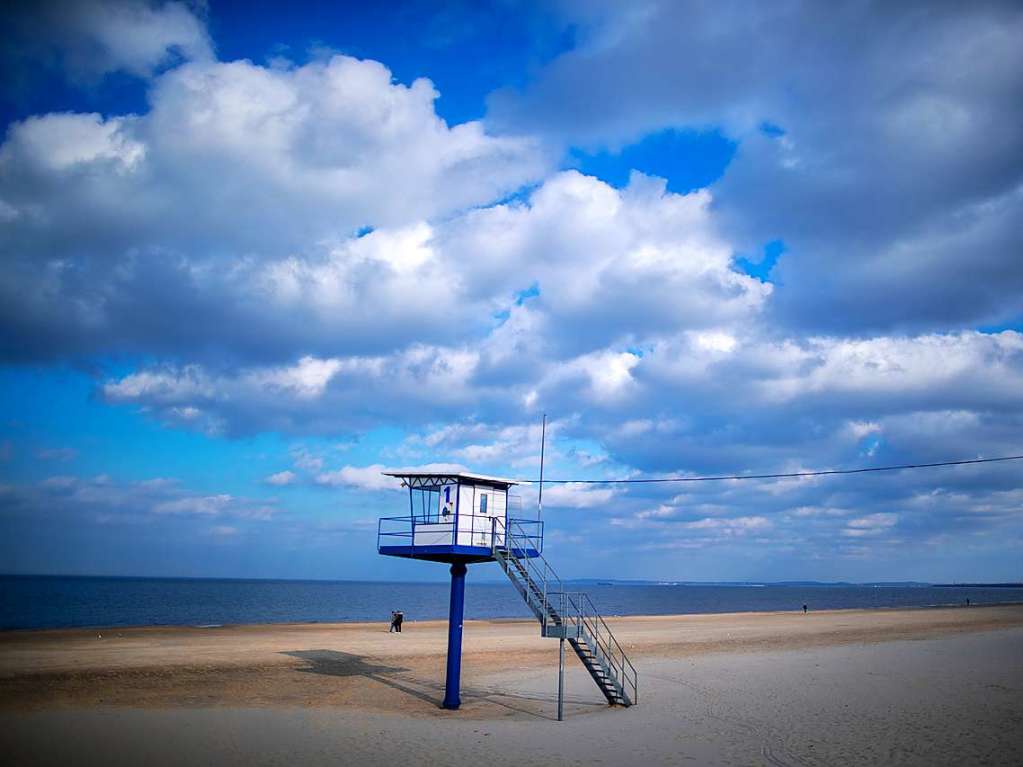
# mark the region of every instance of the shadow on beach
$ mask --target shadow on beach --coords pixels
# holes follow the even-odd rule
[[[363,676],[375,679],[378,675],[408,672],[409,668],[382,665],[368,662],[364,656],[332,650],[318,650],[289,651],[280,653],[306,661],[307,665],[298,669],[302,672],[342,677],[357,676]]]
[[[409,668],[383,665],[367,661],[364,656],[332,650],[319,649],[317,650],[288,651],[283,654],[305,661],[306,665],[298,668],[298,672],[340,677],[352,677],[359,676],[375,681],[423,701],[439,707],[441,702],[436,685],[416,683],[427,690],[419,689],[411,683],[394,679],[394,675],[409,672]]]
[[[338,677],[364,677],[427,703],[440,709],[444,694],[443,684],[416,679],[401,678],[397,675],[410,674],[411,668],[385,665],[369,661],[365,656],[333,650],[317,649],[313,650],[289,651],[280,653],[306,662],[296,671]],[[463,702],[485,701],[517,713],[543,719],[557,718],[546,713],[517,705],[511,701],[520,701],[525,704],[556,704],[556,696],[540,693],[527,694],[489,687],[462,687]],[[603,709],[603,704],[593,705],[584,700],[575,700],[569,695],[569,701],[588,708]]]

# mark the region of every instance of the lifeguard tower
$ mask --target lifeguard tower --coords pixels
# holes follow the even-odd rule
[[[465,472],[385,472],[386,476],[396,477],[409,492],[409,512],[407,516],[381,518],[378,525],[378,548],[379,554],[449,563],[451,576],[448,648],[444,708],[457,709],[460,705],[460,672],[465,578],[468,564],[497,561],[539,621],[542,636],[561,640],[558,718],[562,718],[564,642],[568,641],[610,704],[630,706],[638,699],[636,670],[586,594],[568,591],[543,555],[543,521],[522,516],[521,499],[508,493],[516,481]]]

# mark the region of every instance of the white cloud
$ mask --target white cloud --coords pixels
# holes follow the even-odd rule
[[[870,421],[858,421],[855,420],[847,422],[845,429],[854,440],[859,440],[868,436],[881,433],[882,429],[878,423]]]
[[[294,484],[297,479],[297,475],[293,472],[289,470],[285,470],[267,476],[264,480],[265,483],[276,486],[284,486]]]
[[[632,369],[639,363],[639,357],[631,353],[601,351],[579,357],[564,365],[559,373],[564,374],[580,371],[588,378],[590,394],[597,400],[612,400],[626,394],[634,380],[631,374]]]
[[[519,290],[536,283],[540,296],[527,300],[526,306],[538,305],[544,319],[530,324],[522,341],[536,345],[552,321],[556,334],[548,343],[570,345],[567,330],[577,335],[576,346],[586,352],[632,336],[731,321],[755,315],[773,288],[732,269],[732,248],[719,236],[710,210],[712,198],[706,190],[683,196],[666,192],[663,181],[635,174],[626,188],[618,191],[594,178],[569,171],[552,176],[531,197],[528,204],[500,205],[467,214],[438,237],[447,252],[460,264],[465,278],[480,286]],[[521,322],[532,315],[526,312],[511,316]],[[473,257],[487,251],[487,260]]]
[[[241,519],[267,521],[280,511],[274,503],[249,500],[222,493],[213,495],[187,495],[155,503],[150,510],[153,514],[162,516],[205,517],[218,517],[225,516]]]
[[[379,464],[359,467],[355,466],[345,466],[333,471],[325,472],[316,477],[317,483],[329,486],[343,486],[372,491],[401,489],[400,481],[394,477],[383,476],[383,472],[427,472],[448,471],[455,472],[466,471],[465,467],[458,464],[433,463],[410,467],[389,467]]]
[[[15,4],[7,13],[9,56],[25,58],[26,62],[35,57],[58,60],[72,80],[91,81],[110,72],[126,72],[137,77],[147,78],[164,67],[188,60],[207,61],[213,59],[213,46],[203,22],[186,3],[151,0],[50,0],[46,2]]]
[[[211,59],[213,55],[211,43],[203,25],[182,2],[170,2],[158,5],[141,2],[137,3],[101,2],[88,9],[88,3],[75,2],[80,14],[79,18],[87,33],[91,34],[105,51],[107,59],[106,66],[109,70],[123,69],[136,75],[147,75],[166,62],[176,53],[186,59],[199,60]]]
[[[352,487],[364,490],[373,490],[398,489],[399,483],[392,477],[383,476],[383,472],[387,470],[385,466],[378,464],[362,467],[350,466],[345,466],[333,471],[321,473],[316,478],[316,482],[323,485]]]
[[[681,524],[687,530],[703,530],[721,532],[729,534],[745,534],[751,532],[764,530],[771,527],[771,521],[764,516],[746,516],[733,518],[705,518]]]
[[[290,394],[302,399],[316,398],[322,394],[330,381],[343,367],[343,361],[336,359],[318,359],[308,356],[300,359],[296,365],[272,370],[255,374],[259,379],[259,385],[269,389]]]
[[[369,349],[394,342],[455,337],[460,327],[490,325],[487,298],[461,291],[462,267],[437,254],[431,220],[495,200],[538,178],[548,166],[534,139],[489,135],[479,121],[449,126],[433,110],[437,93],[427,79],[397,84],[383,65],[339,55],[298,66],[263,67],[247,62],[192,61],[163,73],[151,85],[149,112],[127,116],[63,113],[34,116],[12,124],[0,151],[0,197],[10,261],[0,282],[5,322],[17,315],[26,332],[16,347],[32,356],[76,347],[87,352],[124,344],[139,349],[183,347],[181,339],[195,335],[205,340],[187,354],[224,343],[242,355],[292,359],[298,347],[321,360],[338,344]],[[85,274],[103,289],[92,290],[77,278]],[[32,345],[45,335],[57,344]]]
[[[32,117],[12,125],[0,152],[0,167],[8,174],[19,171],[41,175],[45,173],[57,177],[88,166],[120,175],[128,174],[137,168],[144,159],[146,151],[145,145],[132,137],[135,118],[112,117],[107,119],[96,113],[86,114],[64,113]]]
[[[487,136],[479,121],[449,127],[436,114],[432,105],[438,95],[429,80],[420,79],[407,86],[393,82],[390,71],[379,63],[339,55],[299,67],[269,69],[241,61],[203,65],[188,64],[161,76],[153,93],[153,111],[145,118],[154,153],[184,164],[199,180],[206,180],[211,161],[218,172],[263,185],[264,189],[237,188],[237,202],[257,205],[256,213],[273,217],[258,228],[267,233],[267,223],[284,225],[290,236],[299,232],[313,240],[343,234],[361,225],[401,225],[488,200],[535,178],[541,167],[534,143],[525,138]]]
[[[639,512],[634,515],[636,520],[647,520],[670,519],[678,516],[683,511],[674,505],[660,504],[656,508],[644,510]]]
[[[877,536],[882,534],[897,524],[899,519],[897,514],[891,513],[879,512],[869,515],[849,520],[842,534],[848,537],[858,537]]]
[[[290,451],[291,457],[296,467],[310,473],[314,473],[320,471],[324,464],[323,458],[310,452],[306,447],[300,445],[293,447]]]
[[[709,332],[697,333],[693,336],[696,346],[701,349],[726,354],[732,352],[736,348],[737,342],[736,338],[732,335],[726,332],[721,332],[707,331]]]
[[[190,497],[167,501],[156,504],[152,509],[153,513],[161,514],[208,516],[219,516],[227,509],[233,500],[232,496],[228,494],[218,494],[216,495]]]
[[[607,486],[591,485],[586,485],[575,483],[568,483],[549,486],[544,488],[544,507],[559,507],[581,509],[604,507],[610,511],[615,491]]]
[[[1017,452],[1023,399],[1023,334],[972,332],[984,312],[1013,320],[1022,293],[1014,261],[1020,195],[1018,111],[997,108],[985,82],[1010,92],[1017,15],[990,27],[986,8],[960,18],[948,8],[937,11],[905,50],[884,51],[886,36],[859,35],[848,41],[864,58],[835,64],[805,6],[788,28],[798,3],[759,21],[776,34],[749,49],[746,26],[726,23],[722,51],[703,48],[719,9],[696,15],[691,26],[650,25],[679,11],[655,3],[593,49],[586,41],[542,70],[523,101],[565,121],[515,123],[616,145],[663,125],[721,129],[739,142],[733,162],[711,189],[672,195],[664,181],[636,173],[622,189],[575,171],[548,174],[549,148],[532,132],[495,133],[492,121],[447,125],[433,108],[438,93],[427,79],[398,84],[383,64],[338,55],[302,65],[214,61],[201,23],[181,17],[181,5],[110,6],[77,32],[100,47],[96,67],[153,76],[147,110],[137,115],[47,113],[13,123],[0,150],[1,356],[7,360],[153,360],[101,382],[101,396],[174,426],[225,436],[266,432],[346,438],[394,424],[413,435],[357,465],[341,466],[330,448],[295,446],[290,469],[264,478],[272,486],[304,481],[376,491],[397,486],[379,473],[388,465],[441,459],[533,476],[537,467],[540,413],[552,413],[547,456],[569,476],[611,475],[753,473]],[[657,545],[690,548],[762,537],[841,555],[868,552],[894,529],[990,531],[1012,505],[993,489],[1005,476],[962,470],[892,485],[875,476],[844,484],[832,479],[719,483],[673,497],[676,487],[551,486],[544,494],[551,509],[609,509],[622,545],[649,546],[651,535],[674,534]],[[135,511],[171,524],[270,517],[278,506],[223,494],[55,476],[34,491],[115,520]],[[778,237],[787,245],[770,284],[740,272],[737,258]],[[762,68],[736,70],[711,65],[726,50],[754,53]],[[858,78],[860,64],[872,60],[900,84]],[[682,29],[708,57],[676,57]],[[582,100],[593,81],[622,103]],[[762,120],[780,121],[787,134],[771,138],[756,128]],[[992,41],[980,56],[956,57],[978,38]],[[605,76],[570,76],[585,57]],[[950,54],[918,70],[919,50]],[[803,90],[804,112],[789,103],[790,86]],[[933,496],[920,490],[940,481],[956,488]],[[509,114],[496,96],[490,121]],[[851,87],[835,101],[832,77]],[[814,67],[789,59],[797,49]]]
[[[216,433],[223,431],[246,431],[273,423],[280,430],[316,431],[358,427],[368,422],[368,412],[384,409],[404,410],[413,403],[421,403],[424,414],[466,403],[473,394],[470,383],[479,353],[462,349],[444,349],[416,346],[389,357],[360,357],[321,359],[306,357],[292,365],[242,368],[215,376],[198,365],[143,370],[103,384],[101,393],[111,403],[137,403],[169,420]],[[182,412],[199,413],[186,419],[179,417]]]
[[[819,332],[861,334],[907,329],[916,332],[1016,321],[1023,308],[1023,274],[1007,256],[1020,250],[1019,204],[1023,190],[1023,109],[1016,74],[1023,66],[1023,14],[1014,3],[948,4],[924,14],[913,4],[841,4],[841,10],[800,1],[751,9],[729,1],[697,8],[684,3],[649,2],[637,14],[632,6],[575,4],[565,12],[577,26],[579,43],[541,67],[522,89],[503,89],[490,98],[490,120],[507,128],[534,131],[561,145],[612,151],[659,131],[719,131],[738,144],[733,158],[714,188],[717,208],[740,253],[759,254],[766,241],[783,240],[787,250],[770,276],[784,286],[773,309],[774,321]]]
[[[49,513],[74,515],[70,519],[92,519],[107,524],[151,524],[163,519],[169,524],[187,525],[192,521],[224,518],[238,520],[266,521],[280,514],[282,510],[275,500],[262,500],[236,496],[226,493],[202,493],[191,490],[175,479],[159,478],[126,482],[104,475],[85,478],[73,475],[51,476],[37,484],[23,483],[11,487],[14,494],[33,509],[47,509]]]
[[[822,393],[896,396],[917,394],[937,388],[949,390],[967,386],[976,393],[980,386],[989,397],[1018,401],[1016,382],[1021,374],[1020,366],[1023,361],[1023,334],[1006,331],[996,334],[966,332],[908,337],[880,337],[862,340],[827,338],[812,339],[798,350],[791,346],[779,347],[778,378],[765,383],[765,396],[774,401]]]
[[[808,506],[800,506],[788,512],[791,516],[798,518],[831,517],[849,516],[852,512],[848,509],[828,507]]]
[[[204,372],[199,366],[186,366],[175,371],[173,375],[158,369],[141,371],[127,375],[119,380],[108,382],[103,386],[103,395],[112,401],[127,401],[142,399],[161,402],[195,398],[205,398],[210,396],[216,391]]]

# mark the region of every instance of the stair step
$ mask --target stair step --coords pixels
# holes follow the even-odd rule
[[[573,623],[566,624],[560,613],[546,598],[546,591],[532,576],[527,568],[512,551],[514,544],[512,540],[512,549],[499,547],[495,549],[496,557],[509,578],[520,592],[527,604],[541,622],[562,630],[552,635],[568,638],[571,645],[597,686],[611,705],[632,705],[622,692],[623,682],[619,680],[616,668],[608,662],[604,652],[589,629],[580,621],[577,626],[584,627],[581,633],[569,631]],[[575,610],[574,603],[568,603],[569,610]],[[569,635],[575,633],[575,638]]]

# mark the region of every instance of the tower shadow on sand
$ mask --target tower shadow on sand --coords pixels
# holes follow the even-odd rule
[[[290,651],[281,653],[304,661],[306,665],[298,668],[298,672],[340,677],[364,677],[436,706],[440,706],[439,689],[434,685],[417,683],[426,690],[419,689],[410,682],[395,679],[393,675],[410,672],[409,668],[384,665],[371,662],[359,655],[326,649]]]
[[[412,672],[409,668],[375,663],[360,655],[327,649],[288,651],[280,653],[301,660],[306,664],[295,669],[302,673],[310,673],[338,677],[364,677],[429,704],[440,709],[445,689],[443,684],[415,679],[401,678],[397,676]],[[485,687],[462,689],[467,699],[483,700],[517,713],[543,719],[551,719],[549,715],[515,705],[512,701],[520,701],[524,703],[552,703],[556,701],[552,695],[536,694],[516,694]],[[577,701],[582,705],[589,707],[589,701]],[[593,708],[605,708],[601,704]]]

